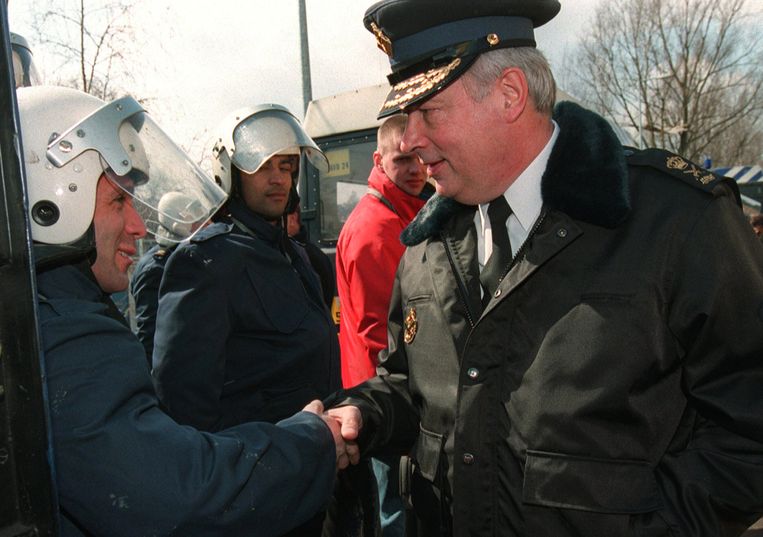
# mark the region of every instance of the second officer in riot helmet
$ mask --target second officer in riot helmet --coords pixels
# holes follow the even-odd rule
[[[233,113],[220,125],[213,149],[215,178],[229,194],[229,221],[215,223],[197,233],[189,243],[180,245],[168,260],[161,286],[153,358],[153,373],[158,395],[170,414],[179,422],[212,431],[250,420],[277,422],[305,406],[309,401],[325,397],[340,387],[338,345],[334,325],[323,300],[319,282],[300,246],[286,236],[282,221],[301,156],[319,168],[327,169],[327,159],[288,110],[278,105],[264,105]],[[320,534],[320,520],[315,521],[316,532]]]

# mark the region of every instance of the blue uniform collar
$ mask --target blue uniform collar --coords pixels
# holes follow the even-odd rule
[[[230,203],[230,212],[233,219],[239,223],[236,227],[241,228],[241,223],[245,227],[244,231],[275,245],[284,240],[285,234],[283,228],[279,225],[273,225],[249,209],[245,202],[239,198],[233,198]]]
[[[108,295],[100,288],[92,271],[89,262],[85,261],[75,264],[65,265],[41,272],[37,275],[38,291],[41,300],[54,299],[76,299],[91,302],[98,302],[104,305],[106,316],[115,319],[125,326],[129,326],[126,320]]]

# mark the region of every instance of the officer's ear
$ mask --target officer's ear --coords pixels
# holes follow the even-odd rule
[[[498,91],[502,106],[502,112],[505,120],[511,123],[515,122],[522,114],[526,106],[529,94],[528,86],[526,77],[523,71],[516,67],[511,67],[504,70],[496,82],[497,86],[496,91]]]
[[[375,166],[383,170],[382,163],[382,156],[380,152],[378,151],[374,151],[373,156],[373,161]]]

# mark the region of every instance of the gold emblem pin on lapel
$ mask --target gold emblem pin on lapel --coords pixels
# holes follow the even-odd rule
[[[411,306],[407,310],[404,321],[404,342],[408,344],[412,343],[417,333],[418,326],[416,310],[415,307]]]

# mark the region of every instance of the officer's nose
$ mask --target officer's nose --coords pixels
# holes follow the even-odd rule
[[[422,147],[423,147],[424,141],[422,129],[422,113],[417,110],[409,113],[407,120],[406,127],[401,140],[401,151],[406,152],[413,152]]]

